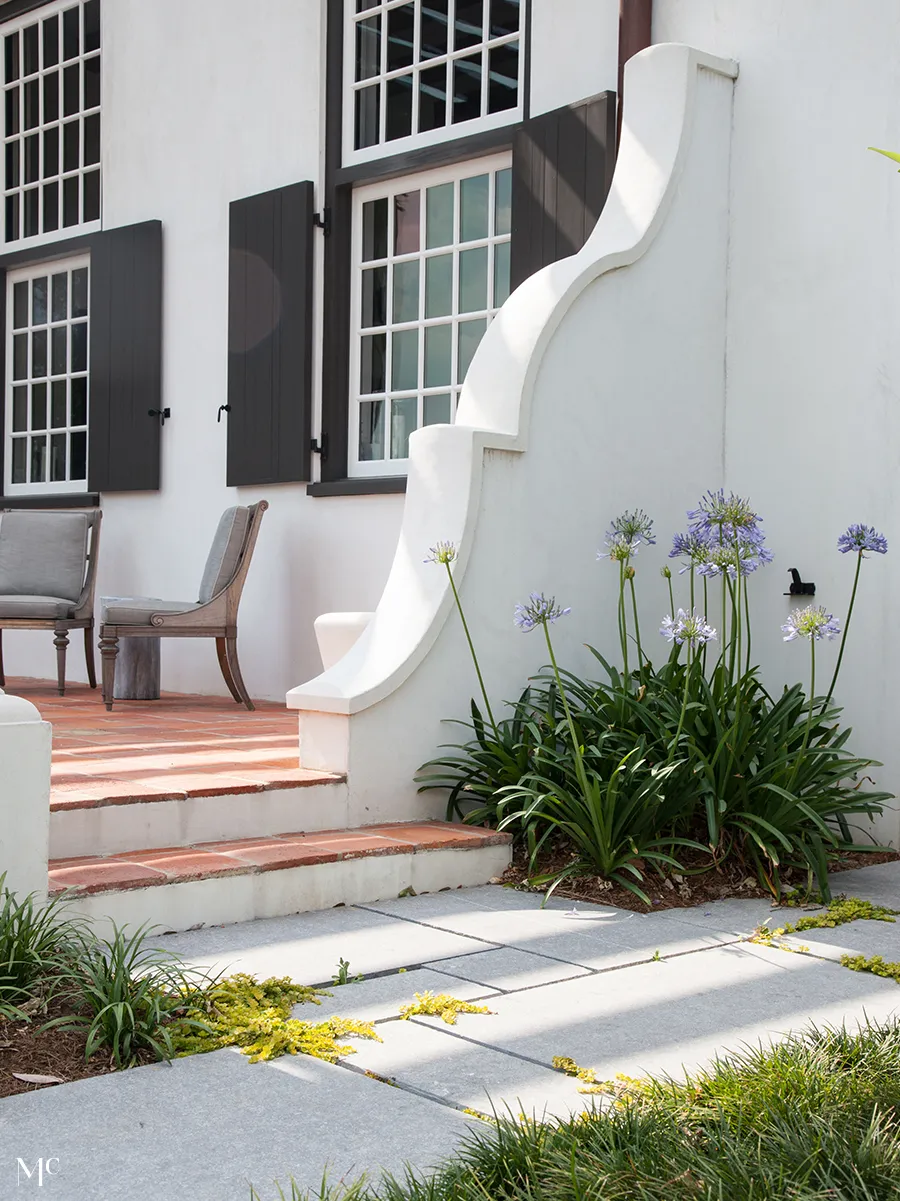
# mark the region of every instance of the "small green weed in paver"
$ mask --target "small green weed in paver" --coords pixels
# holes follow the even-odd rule
[[[364,978],[362,974],[358,974],[354,976],[350,976],[350,962],[340,957],[337,972],[333,977],[332,982],[334,986],[340,986],[355,982],[361,982]]]
[[[650,960],[653,962],[661,962],[662,958],[661,953],[659,949],[656,949]]]

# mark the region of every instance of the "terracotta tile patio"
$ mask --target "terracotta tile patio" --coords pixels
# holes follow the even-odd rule
[[[299,768],[297,718],[280,703],[260,701],[251,713],[227,698],[164,693],[157,702],[117,701],[111,713],[106,711],[98,691],[81,684],[68,684],[65,697],[59,697],[53,682],[20,678],[7,680],[6,692],[29,699],[53,726],[51,809],[90,808],[133,801],[168,800],[298,787],[333,780],[337,777]]]

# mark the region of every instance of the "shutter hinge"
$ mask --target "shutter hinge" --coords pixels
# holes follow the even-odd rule
[[[328,437],[327,433],[323,433],[318,440],[313,438],[310,443],[310,449],[312,453],[319,454],[322,461],[326,461],[328,457]]]
[[[315,227],[322,229],[324,236],[328,236],[330,232],[330,208],[324,207],[321,213],[314,211],[313,218],[313,223]]]

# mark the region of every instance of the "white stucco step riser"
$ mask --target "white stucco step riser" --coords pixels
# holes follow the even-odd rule
[[[179,931],[200,925],[228,924],[348,905],[392,899],[411,886],[417,893],[480,885],[501,874],[510,861],[509,845],[495,845],[468,849],[439,849],[407,854],[373,856],[242,875],[175,883],[137,890],[102,892],[77,899],[72,907],[99,927],[108,927],[109,921],[135,926],[147,921],[167,931]]]
[[[51,810],[49,858],[53,859],[112,854],[174,846],[189,846],[205,842],[301,832],[348,828],[347,786],[344,781],[303,787],[211,796],[198,796],[166,801],[139,801],[77,809]]]

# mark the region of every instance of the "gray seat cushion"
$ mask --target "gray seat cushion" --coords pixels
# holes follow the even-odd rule
[[[198,599],[200,604],[207,603],[230,583],[235,573],[250,521],[249,507],[235,506],[226,510],[221,517],[203,573]]]
[[[15,511],[4,513],[0,519],[0,596],[20,595],[78,600],[82,592],[86,570],[88,519],[84,513]]]
[[[168,601],[157,598],[141,597],[102,597],[101,602],[101,623],[115,625],[150,625],[151,615],[159,613],[174,614],[188,612],[198,607],[197,602],[188,602]]]
[[[74,601],[54,596],[28,595],[0,595],[0,620],[7,618],[42,620],[72,617],[75,607]]]

